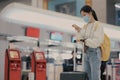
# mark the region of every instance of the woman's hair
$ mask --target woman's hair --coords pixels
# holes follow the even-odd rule
[[[86,5],[82,7],[80,11],[80,13],[83,11],[87,13],[93,12],[92,13],[92,15],[97,22],[98,20],[96,13],[90,6]]]

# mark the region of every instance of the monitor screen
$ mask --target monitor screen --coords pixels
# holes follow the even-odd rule
[[[74,34],[73,36],[72,34],[71,41],[73,44],[76,39],[76,36]]]
[[[10,51],[10,58],[19,58],[19,56],[17,51]]]
[[[36,54],[36,60],[40,60],[45,58],[44,57],[43,54],[37,53]]]
[[[63,39],[63,33],[57,32],[51,32],[50,35],[50,39],[53,40],[58,41],[62,41]]]

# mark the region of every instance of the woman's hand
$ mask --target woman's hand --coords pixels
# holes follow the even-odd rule
[[[72,27],[78,32],[80,32],[81,28],[75,24],[73,24]]]

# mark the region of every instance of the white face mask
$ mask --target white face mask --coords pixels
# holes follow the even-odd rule
[[[89,16],[85,15],[87,16],[83,16],[83,20],[87,23],[91,21],[90,20]]]

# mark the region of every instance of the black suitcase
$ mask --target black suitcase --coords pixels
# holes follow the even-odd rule
[[[60,80],[87,80],[87,73],[83,72],[62,72],[60,75]]]

